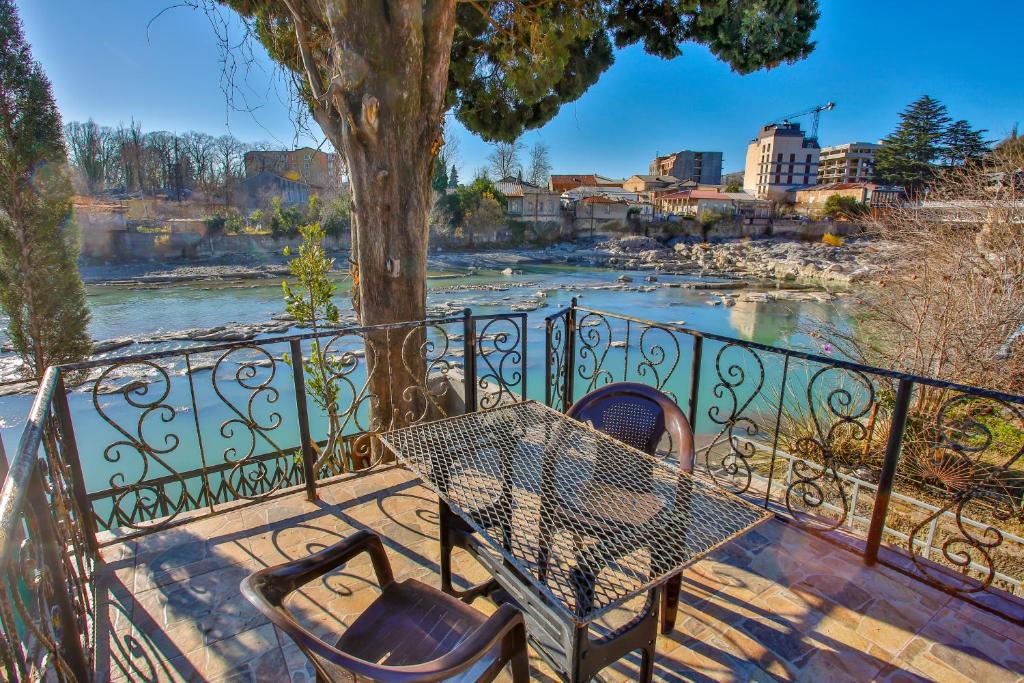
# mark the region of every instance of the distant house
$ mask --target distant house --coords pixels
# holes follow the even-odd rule
[[[798,210],[802,210],[812,215],[820,213],[828,199],[833,196],[847,197],[868,205],[878,206],[892,204],[893,200],[903,194],[902,188],[884,187],[874,183],[866,182],[856,182],[854,183],[832,183],[821,185],[814,185],[795,189],[791,194],[792,200]],[[874,198],[874,194],[881,190],[881,194],[878,198]]]
[[[289,179],[266,170],[242,180],[235,193],[235,199],[239,206],[249,209],[263,207],[269,204],[274,197],[280,197],[282,204],[287,205],[303,204],[308,203],[312,188],[308,184],[298,181]]]
[[[738,215],[747,218],[757,218],[766,217],[771,209],[770,201],[760,200],[744,192],[729,193],[703,189],[693,189],[662,195],[656,198],[654,203],[658,213],[662,215],[697,216],[706,211],[732,216]]]
[[[561,204],[559,195],[551,190],[533,184],[521,179],[510,176],[496,182],[494,187],[507,198],[506,214],[509,218],[537,223],[562,221]]]
[[[549,190],[560,195],[567,191],[583,186],[602,187],[622,187],[624,180],[610,178],[595,174],[567,174],[563,175],[551,175],[549,179]]]
[[[634,175],[627,179],[622,185],[623,189],[632,192],[640,193],[652,190],[662,189],[679,184],[680,180],[674,176],[666,175]]]
[[[342,184],[342,164],[338,154],[325,152],[308,147],[292,150],[249,151],[244,156],[244,166],[247,179],[268,172],[292,181],[299,182],[319,192],[340,188]]]
[[[612,224],[623,227],[628,219],[630,206],[626,201],[598,195],[585,197],[574,202],[574,208],[577,230],[589,230],[592,235],[597,230]]]

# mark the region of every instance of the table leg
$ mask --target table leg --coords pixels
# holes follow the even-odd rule
[[[679,598],[681,590],[682,574],[677,574],[667,581],[661,596],[660,625],[662,634],[669,634],[673,630],[678,611]]]

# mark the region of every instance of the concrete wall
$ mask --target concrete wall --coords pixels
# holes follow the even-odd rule
[[[771,224],[765,219],[722,220],[715,224],[708,234],[709,239],[733,239],[746,237],[755,238],[772,236],[815,241],[819,240],[827,233],[844,236],[860,233],[862,229],[859,224],[847,222],[809,222],[776,220]],[[653,237],[685,237],[700,238],[702,234],[700,223],[695,220],[679,220],[669,223],[656,223],[651,225],[649,234]]]
[[[296,248],[302,243],[299,237],[275,239],[269,236],[245,235],[222,235],[208,238],[195,233],[155,233],[109,232],[102,234],[96,233],[82,243],[82,256],[91,259],[114,262],[144,260],[156,258],[195,259],[235,254],[247,254],[259,257],[280,256],[286,247]],[[332,251],[350,248],[347,234],[341,238],[327,237],[324,244],[327,249]]]

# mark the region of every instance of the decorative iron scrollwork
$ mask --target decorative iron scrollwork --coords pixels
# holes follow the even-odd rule
[[[816,371],[807,383],[806,396],[815,434],[802,437],[796,439],[793,466],[793,479],[785,491],[785,504],[793,518],[804,527],[816,531],[834,530],[842,525],[850,513],[850,500],[840,473],[858,470],[865,462],[863,443],[868,437],[868,429],[861,421],[870,411],[875,401],[875,389],[871,380],[861,371],[833,366],[826,366]],[[839,508],[838,517],[832,518],[814,513],[831,501]],[[828,392],[824,399],[816,398],[815,392],[825,386]]]
[[[663,391],[675,401],[679,402],[674,393],[666,389],[666,385],[673,375],[679,363],[681,355],[680,344],[677,335],[666,328],[655,326],[646,326],[639,336],[638,345],[640,356],[636,369],[636,374],[647,383],[656,388]]]
[[[112,364],[98,376],[92,386],[92,403],[98,415],[121,435],[103,449],[103,458],[111,463],[118,463],[130,453],[138,459],[138,473],[130,483],[124,471],[117,471],[109,477],[114,517],[119,527],[140,528],[140,522],[163,517],[161,525],[168,523],[187,507],[186,482],[167,459],[180,445],[180,437],[172,431],[165,431],[162,436],[149,434],[160,424],[170,425],[178,413],[168,401],[171,390],[171,380],[166,370],[153,362],[143,360]],[[120,396],[129,408],[140,411],[132,431],[113,418],[103,406],[99,396]],[[150,472],[154,465],[164,468],[179,485],[179,496],[175,499],[169,497],[165,486],[156,486],[148,482]]]
[[[405,334],[402,345],[402,362],[407,375],[413,379],[414,383],[404,388],[401,394],[406,408],[404,417],[406,424],[413,424],[435,416],[447,415],[443,402],[449,391],[448,376],[452,368],[449,337],[446,329],[440,324],[429,323],[410,328]]]
[[[984,397],[962,394],[945,400],[937,412],[924,448],[910,448],[905,458],[904,471],[920,485],[949,500],[913,527],[906,546],[917,569],[927,581],[937,585],[948,585],[948,573],[940,573],[934,564],[922,562],[917,546],[923,535],[931,536],[933,524],[939,525],[951,515],[954,523],[940,530],[940,562],[962,573],[965,579],[955,587],[961,593],[979,592],[991,585],[996,575],[996,564],[992,551],[1004,543],[1004,533],[988,521],[1024,523],[1024,473],[1011,468],[1024,456],[1020,435],[1024,433],[1024,410],[1019,406]],[[981,529],[966,521],[970,517],[984,517],[986,521]]]
[[[566,368],[565,367],[566,345],[572,341],[567,339],[566,328],[567,318],[565,312],[563,314],[547,319],[547,347],[546,351],[547,361],[548,405],[562,411],[568,408],[565,393]]]
[[[614,381],[613,373],[603,366],[612,341],[612,330],[609,321],[603,314],[587,311],[577,321],[576,337],[579,343],[576,353],[576,358],[579,362],[576,371],[578,377],[586,383],[584,393]],[[574,397],[566,397],[567,403],[571,404]]]
[[[718,380],[712,390],[712,396],[723,404],[713,404],[708,411],[708,417],[721,428],[706,451],[706,471],[718,485],[737,493],[748,492],[752,482],[751,459],[756,451],[754,444],[746,438],[756,436],[760,431],[760,427],[752,417],[744,414],[761,392],[765,382],[765,367],[760,357],[750,348],[737,344],[725,344],[717,353],[715,359],[715,371]],[[724,442],[728,444],[728,450],[719,454],[715,447]],[[748,369],[744,368],[743,359],[747,360]]]
[[[476,379],[478,388],[482,390],[479,406],[486,409],[495,407],[515,398],[513,388],[521,385],[524,380],[523,368],[524,360],[521,348],[523,332],[520,328],[519,320],[525,324],[525,319],[516,317],[496,317],[487,321],[477,337],[478,356],[483,360],[484,372]]]
[[[224,474],[225,482],[236,497],[251,500],[263,498],[281,488],[284,481],[282,470],[287,467],[287,458],[270,434],[282,425],[283,417],[275,408],[281,393],[272,385],[276,376],[278,360],[262,346],[246,345],[229,349],[218,358],[213,368],[212,384],[217,395],[234,415],[221,423],[220,434],[229,440],[241,437],[243,445],[229,445],[223,452],[225,462],[233,463],[231,469]],[[229,398],[222,384],[221,367],[232,361],[238,362],[235,371],[227,373],[246,396],[243,404],[237,404]],[[269,459],[256,458],[256,448],[262,439],[278,457]],[[248,354],[252,357],[235,360],[240,354]]]

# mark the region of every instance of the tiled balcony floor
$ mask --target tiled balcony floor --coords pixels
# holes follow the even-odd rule
[[[859,558],[784,523],[774,521],[721,548],[686,571],[677,629],[658,641],[657,681],[759,680],[849,681],[1024,681],[1024,630],[886,568],[865,568]],[[97,665],[98,680],[153,681],[286,681],[312,683],[313,675],[301,653],[239,595],[238,583],[252,569],[304,556],[360,528],[381,533],[398,578],[413,577],[438,586],[436,498],[403,469],[393,468],[319,489],[321,500],[312,504],[298,493],[106,548],[107,567],[100,588]],[[290,606],[321,633],[337,633],[376,596],[369,563],[362,557],[339,573],[309,585]],[[639,660],[627,660],[603,673],[604,680],[634,680]],[[478,581],[481,572],[467,560],[456,567],[459,574]],[[534,657],[533,679],[554,680],[544,665]]]

